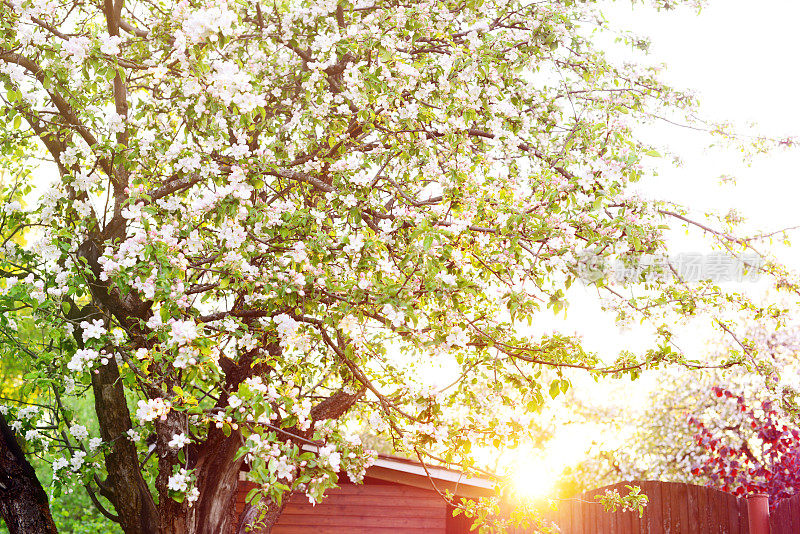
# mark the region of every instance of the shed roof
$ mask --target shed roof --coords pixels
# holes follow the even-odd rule
[[[436,489],[442,492],[447,490],[456,495],[473,498],[493,495],[494,484],[487,478],[469,476],[459,471],[438,466],[427,465],[404,458],[387,455],[379,455],[378,459],[367,471],[367,476],[396,483],[428,489]]]
[[[488,478],[470,476],[460,471],[439,466],[427,464],[394,455],[379,454],[374,464],[367,469],[366,477],[418,488],[438,490],[440,492],[450,491],[454,495],[471,498],[486,497],[494,494],[494,483]],[[317,451],[318,447],[307,443],[303,449],[313,452]],[[244,470],[240,474],[240,479],[247,479]]]

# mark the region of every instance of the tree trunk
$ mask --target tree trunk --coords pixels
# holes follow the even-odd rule
[[[124,388],[115,358],[111,358],[107,364],[99,367],[91,376],[95,407],[102,439],[111,445],[111,450],[106,454],[105,461],[107,476],[104,483],[99,484],[101,494],[113,504],[122,530],[127,534],[154,534],[158,532],[159,519],[155,503],[141,471],[136,447],[126,434],[133,428]],[[92,302],[80,309],[73,303],[70,307],[69,318],[77,323],[81,320],[101,317],[99,310]],[[96,275],[100,276],[97,261],[99,254],[97,244],[91,239],[81,245],[80,256],[86,258]],[[90,280],[89,285],[96,302],[113,300],[109,295],[107,285]],[[133,316],[126,317],[120,310],[119,302],[115,301],[109,308],[126,328],[132,329]],[[80,349],[84,347],[80,328],[76,328],[72,335]]]
[[[4,520],[11,534],[56,534],[57,531],[51,515],[47,496],[40,483],[33,468],[25,457],[5,419],[0,412],[0,515]]]
[[[228,436],[214,426],[209,429],[208,439],[200,448],[196,465],[197,483],[200,493],[198,500],[190,510],[189,532],[193,534],[227,534],[234,531],[236,517],[230,512],[234,508],[243,458],[236,459],[235,456],[243,441],[241,434],[237,429]]]
[[[159,519],[154,501],[140,469],[136,447],[127,437],[126,433],[131,427],[130,413],[127,406],[123,388],[115,360],[111,359],[108,364],[100,367],[96,373],[92,373],[92,384],[95,397],[95,406],[103,440],[113,444],[111,451],[106,455],[107,482],[109,489],[108,496],[113,503],[120,520],[120,524],[125,534],[153,534],[158,532]]]
[[[156,453],[158,457],[158,473],[155,483],[159,498],[158,509],[160,525],[159,534],[187,534],[187,503],[174,500],[169,495],[168,483],[175,467],[179,467],[179,458],[178,451],[170,447],[169,443],[174,435],[187,431],[187,422],[185,413],[172,410],[167,414],[166,418],[155,421],[156,437]]]

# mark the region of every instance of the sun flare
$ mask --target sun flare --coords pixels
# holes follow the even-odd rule
[[[553,496],[565,469],[578,463],[585,457],[587,450],[587,435],[597,438],[600,433],[596,425],[588,424],[562,426],[544,448],[535,452],[529,449],[519,448],[505,454],[504,463],[508,466],[506,471],[510,479],[514,494],[520,499],[535,500]]]
[[[543,498],[552,494],[561,471],[556,465],[543,459],[538,460],[534,459],[523,459],[515,463],[511,479],[515,495],[520,498],[528,500],[533,500]]]

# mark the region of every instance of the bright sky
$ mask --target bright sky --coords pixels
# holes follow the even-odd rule
[[[749,122],[756,122],[756,131],[770,137],[800,136],[800,101],[796,96],[800,74],[791,60],[800,49],[800,33],[795,29],[800,16],[800,3],[788,0],[767,0],[757,3],[740,0],[712,0],[699,16],[687,9],[658,13],[640,8],[633,10],[623,2],[618,2],[614,9],[607,12],[610,21],[637,31],[652,38],[652,58],[667,65],[663,77],[674,85],[694,90],[700,96],[702,115],[717,120],[727,120],[742,126]],[[642,195],[676,200],[699,213],[710,210],[724,212],[734,207],[749,220],[749,229],[774,230],[800,224],[796,200],[800,191],[800,150],[778,151],[756,158],[749,167],[742,163],[740,155],[732,150],[708,149],[708,137],[677,127],[664,125],[651,129],[652,137],[667,144],[684,159],[684,167],[676,168],[665,165],[659,177],[643,182],[640,187]],[[710,251],[699,240],[688,238],[677,231],[673,241],[676,249],[697,252]],[[790,250],[774,248],[775,253],[794,270],[800,269],[800,249]],[[718,178],[723,174],[737,177],[736,185],[723,185]]]
[[[800,16],[800,3],[784,0],[767,0],[757,3],[740,0],[714,0],[698,17],[686,12],[645,16],[621,9],[627,22],[651,36],[653,55],[669,65],[664,77],[676,85],[695,89],[702,100],[702,112],[711,118],[730,120],[740,124],[755,121],[760,132],[775,138],[800,135],[800,103],[795,95],[800,75],[790,59],[800,48],[800,35],[795,28]],[[686,160],[686,168],[666,173],[653,189],[695,208],[724,210],[734,206],[760,226],[777,227],[797,224],[795,197],[797,179],[800,172],[800,152],[775,154],[759,159],[748,169],[739,164],[735,154],[719,151],[705,152],[698,136],[671,128],[663,132]],[[715,187],[716,178],[724,173],[740,177],[737,187]]]
[[[800,3],[787,0],[767,0],[756,3],[740,0],[712,0],[699,16],[689,9],[658,13],[643,8],[633,9],[622,0],[605,12],[613,24],[632,29],[651,38],[653,59],[667,65],[663,78],[674,85],[692,89],[701,97],[703,116],[718,120],[727,120],[743,126],[749,122],[757,122],[757,132],[772,137],[800,136],[800,101],[796,97],[800,74],[791,59],[800,48],[800,34],[794,26],[800,18]],[[708,149],[710,137],[665,124],[648,129],[647,136],[668,146],[682,157],[684,165],[678,169],[665,164],[658,177],[644,181],[636,187],[643,196],[671,199],[689,207],[699,215],[710,210],[723,213],[734,207],[749,220],[748,228],[770,231],[800,224],[797,206],[800,178],[800,150],[780,151],[756,158],[748,167],[735,150]],[[598,307],[588,298],[581,298],[582,290],[575,290],[576,301],[569,311],[569,320],[601,352],[616,353],[619,337],[609,334],[612,322],[596,318]],[[673,243],[676,250],[706,253],[711,251],[702,240],[675,232]],[[800,270],[800,248],[789,250],[774,248],[775,253],[793,269]],[[720,184],[720,175],[731,175],[737,178],[736,185]],[[596,321],[600,323],[596,328],[585,328]],[[625,337],[631,340],[632,333],[626,332]]]
[[[800,47],[800,34],[796,27],[800,17],[800,2],[789,0],[711,0],[699,15],[688,9],[659,14],[642,8],[633,9],[623,0],[606,10],[608,20],[616,26],[633,30],[652,39],[651,54],[656,61],[667,66],[662,78],[675,86],[694,90],[702,100],[702,116],[715,120],[726,120],[742,126],[749,122],[757,123],[756,131],[770,137],[800,136],[800,101],[797,97],[800,76],[795,59]],[[675,200],[700,213],[710,210],[722,212],[735,208],[750,221],[752,228],[771,230],[800,224],[797,201],[800,190],[800,148],[755,159],[750,167],[742,164],[740,155],[730,150],[707,150],[709,138],[680,128],[664,125],[647,130],[648,137],[668,145],[683,158],[684,166],[677,169],[665,166],[659,177],[643,183],[639,189],[643,196]],[[577,287],[573,293],[566,323],[582,334],[588,346],[611,359],[620,348],[634,348],[647,342],[647,336],[618,330],[610,317],[604,317],[588,292]],[[523,460],[520,471],[524,480],[545,479],[530,492],[544,492],[563,467],[579,460],[599,429],[565,424],[541,457]],[[623,397],[634,404],[643,402],[654,381],[645,379],[632,388],[630,383],[594,384],[589,380],[581,381],[582,396],[614,402]],[[674,246],[682,251],[711,252],[699,240],[683,237],[676,232]],[[800,270],[800,248],[775,251],[793,270]],[[701,350],[705,344],[702,336],[696,334],[685,339],[684,350]],[[737,179],[736,186],[720,185],[720,175],[734,175]],[[557,322],[546,321],[548,327]]]

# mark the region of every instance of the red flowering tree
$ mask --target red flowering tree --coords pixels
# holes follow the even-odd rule
[[[737,495],[764,493],[768,495],[771,507],[800,490],[800,431],[789,424],[787,414],[773,401],[766,400],[751,404],[743,396],[721,387],[713,387],[712,391],[728,408],[733,407],[740,417],[710,423],[693,416],[688,419],[695,431],[695,443],[705,451],[692,471],[693,476],[706,476],[711,484],[727,492]]]

